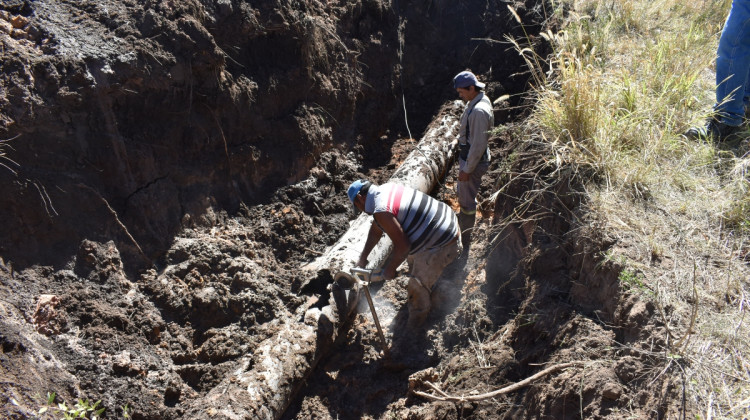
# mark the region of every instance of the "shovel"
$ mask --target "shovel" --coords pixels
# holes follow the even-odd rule
[[[388,346],[377,315],[369,290],[369,285],[374,279],[372,270],[361,268],[351,268],[351,274],[344,272],[337,273],[334,279],[341,286],[345,288],[350,288],[356,283],[363,289],[371,311],[383,349],[384,354],[386,358],[390,358]],[[349,287],[341,282],[339,281],[344,277],[349,283]]]

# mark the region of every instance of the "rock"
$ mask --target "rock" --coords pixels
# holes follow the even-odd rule
[[[611,400],[615,400],[619,399],[619,398],[622,393],[622,388],[619,384],[610,382],[604,385],[602,391],[602,396],[607,399]]]
[[[12,18],[11,18],[10,22],[14,28],[19,29],[25,27],[28,23],[28,19],[22,16],[16,16]]]
[[[13,29],[12,25],[8,22],[4,20],[0,20],[0,32],[7,33],[5,34],[9,34],[11,33]]]
[[[67,323],[67,318],[64,312],[56,310],[60,303],[60,299],[57,295],[44,294],[39,297],[32,319],[35,329],[39,332],[46,335],[55,335],[60,333]]]

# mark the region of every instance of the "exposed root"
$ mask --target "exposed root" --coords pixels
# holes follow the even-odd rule
[[[55,209],[52,203],[51,199],[47,193],[46,189],[42,184],[41,186],[36,182],[29,180],[36,188],[39,194],[45,209],[45,210],[50,217],[59,215]]]
[[[7,143],[17,138],[21,135],[17,133],[17,135],[11,138],[7,139],[0,139],[0,166],[5,168],[17,176],[17,171],[9,166],[4,161],[16,167],[21,167],[18,163],[9,158],[4,151],[4,147],[11,147],[7,145]]]
[[[500,389],[485,394],[466,396],[452,396],[444,392],[436,385],[428,381],[423,382],[439,395],[427,393],[419,391],[412,391],[416,395],[430,400],[437,401],[464,402],[469,401],[478,401],[492,398],[504,394],[516,391],[530,384],[540,378],[548,375],[556,371],[570,367],[583,365],[583,361],[575,361],[551,366],[523,380]]]
[[[112,215],[115,221],[121,228],[137,249],[146,262],[148,262],[149,266],[153,266],[153,262],[148,258],[138,243],[135,239],[130,233],[126,226],[121,222],[117,213],[110,205],[106,199],[93,188],[79,182],[78,186],[85,189],[89,190],[95,194],[105,205]]]

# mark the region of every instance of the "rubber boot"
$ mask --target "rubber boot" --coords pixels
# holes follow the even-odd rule
[[[461,233],[461,239],[463,246],[464,253],[468,252],[471,243],[472,237],[472,233],[475,223],[476,213],[471,214],[467,214],[463,211],[460,211],[457,216]]]

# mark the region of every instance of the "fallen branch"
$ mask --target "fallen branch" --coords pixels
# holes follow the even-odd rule
[[[427,399],[435,401],[463,402],[470,401],[478,401],[491,398],[500,395],[513,392],[530,384],[534,381],[540,378],[562,369],[583,364],[583,362],[575,361],[552,366],[541,371],[523,380],[500,389],[484,394],[468,396],[452,396],[447,394],[434,384],[428,381],[424,381],[427,385],[440,395],[431,394],[419,391],[413,391],[414,394]]]

